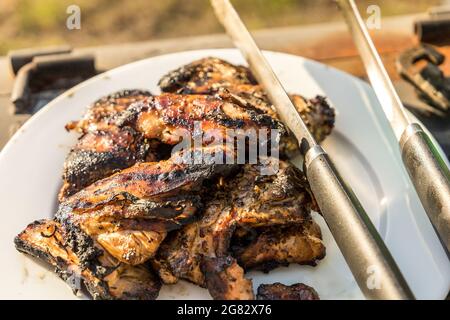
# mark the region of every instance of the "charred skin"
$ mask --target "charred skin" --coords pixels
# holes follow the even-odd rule
[[[244,277],[244,271],[238,264],[235,259],[229,256],[224,257],[204,257],[202,260],[201,269],[205,276],[205,283],[207,288],[214,300],[253,300],[254,296],[253,292],[252,281]]]
[[[57,274],[65,281],[71,284],[74,292],[79,290],[82,282],[94,299],[133,299],[152,300],[157,298],[161,285],[160,281],[153,274],[146,265],[132,266],[121,263],[100,249],[94,248],[99,254],[91,258],[88,262],[82,263],[80,259],[67,243],[65,236],[60,224],[51,220],[40,220],[31,224],[14,239],[17,250],[35,257],[44,261],[52,266]]]
[[[265,227],[257,229],[248,229],[238,230],[234,235],[231,246],[232,255],[236,258],[239,264],[247,271],[251,269],[255,269],[267,272],[280,266],[287,266],[292,263],[303,265],[316,265],[317,261],[321,259],[325,256],[325,248],[322,242],[320,229],[314,221],[311,220],[301,224],[290,224],[285,226]]]
[[[227,254],[230,239],[233,233],[236,223],[233,213],[227,203],[219,200],[211,200],[205,209],[203,217],[199,221],[187,225],[180,230],[172,233],[169,236],[161,245],[156,257],[152,262],[154,267],[157,271],[164,283],[169,284],[175,283],[180,279],[185,279],[202,287],[206,287],[205,276],[201,269],[201,265],[203,257],[221,257]]]
[[[170,92],[182,94],[205,93],[212,94],[216,92],[218,88],[228,87],[234,84],[242,84],[255,85],[256,81],[247,67],[240,66],[236,66],[217,58],[211,57],[195,61],[170,72],[161,78],[158,84],[163,92]]]
[[[63,177],[64,183],[59,196],[60,202],[98,180],[108,176],[121,169],[129,167],[138,162],[156,159],[151,151],[152,144],[143,138],[141,134],[130,128],[125,128],[121,129],[113,127],[108,130],[85,133],[80,139],[77,144],[70,152],[65,161]]]
[[[287,162],[279,160],[279,170],[275,174],[269,175],[261,175],[261,166],[257,165],[245,165],[243,171],[235,179],[231,179],[224,185],[225,195],[229,198],[238,216],[239,226],[254,227],[281,225],[296,223],[301,223],[308,219],[312,210],[319,211],[318,207],[313,197],[308,183],[305,176],[299,169]]]
[[[83,134],[69,153],[64,164],[63,179],[64,183],[59,195],[60,201],[75,193],[94,182],[111,174],[116,171],[130,166],[139,161],[157,161],[154,152],[157,146],[155,142],[145,139],[142,134],[131,128],[119,128],[114,123],[114,118],[133,103],[151,95],[149,92],[137,90],[124,90],[110,95],[99,100],[89,107],[82,120],[66,125],[66,130],[75,130]]]
[[[246,103],[249,108],[257,109],[273,118],[278,119],[276,112],[267,95],[254,78],[248,68],[241,66],[236,66],[217,58],[211,57],[195,61],[170,72],[160,80],[159,85],[162,91],[175,93],[216,95],[229,94],[236,96]],[[293,94],[291,98],[298,111],[310,131],[318,142],[323,141],[330,133],[334,126],[335,114],[334,109],[330,107],[324,97],[318,96],[312,99],[305,99],[299,95]],[[284,135],[281,142],[281,154],[290,157],[298,154],[298,145],[295,138]]]
[[[142,264],[154,255],[169,231],[179,228],[184,224],[192,220],[199,204],[193,199],[168,199],[169,204],[161,204],[157,210],[153,204],[140,203],[128,204],[121,202],[104,206],[100,208],[81,213],[70,211],[62,213],[66,208],[61,209],[58,213],[57,218],[68,232],[83,232],[96,241],[106,251],[121,262],[133,265]],[[79,242],[72,242],[78,248]],[[147,214],[148,210],[153,212]]]
[[[205,275],[201,270],[202,259],[206,257],[213,258],[222,258],[229,255],[230,240],[237,228],[244,229],[273,226],[277,228],[286,224],[302,224],[310,219],[310,211],[317,208],[310,193],[308,185],[301,171],[287,163],[280,161],[280,169],[277,174],[270,176],[260,176],[260,168],[255,165],[246,165],[242,168],[242,172],[233,177],[221,179],[215,187],[213,198],[206,201],[203,215],[200,220],[186,226],[170,235],[161,245],[153,264],[164,283],[175,283],[179,278],[184,279],[204,287],[206,283]],[[282,244],[278,244],[281,249]]]
[[[319,296],[313,288],[301,283],[294,284],[289,286],[279,283],[272,284],[263,284],[258,287],[257,294],[257,300],[320,300]]]
[[[257,131],[263,128],[268,129],[277,129],[284,133],[284,127],[280,122],[257,110],[249,109],[239,101],[230,96],[187,95],[163,94],[159,96],[150,97],[131,106],[118,117],[117,124],[121,126],[129,126],[140,132],[148,139],[154,139],[170,145],[178,144],[185,135],[193,136],[196,122],[200,124],[204,137],[203,145],[207,146],[215,140],[208,140],[205,135],[217,139],[221,142],[226,140],[226,129],[239,129],[244,130],[253,129]]]
[[[202,182],[220,174],[224,175],[237,166],[228,164],[194,164],[184,163],[179,160],[179,154],[175,154],[169,159],[164,161],[139,163],[131,167],[98,181],[69,198],[64,202],[64,206],[69,206],[72,210],[81,212],[114,202],[123,200],[133,202],[139,200],[158,201],[167,197],[176,195],[182,192],[200,191]],[[211,148],[213,156],[217,150],[223,148]]]
[[[82,129],[87,128],[75,147],[71,151],[66,159],[63,176],[64,184],[59,197],[61,202],[69,196],[98,180],[107,176],[118,170],[129,167],[137,162],[160,160],[158,147],[162,144],[172,146],[177,144],[185,138],[190,144],[198,129],[203,131],[203,146],[226,142],[228,129],[236,129],[237,136],[246,134],[246,130],[253,129],[257,135],[261,128],[269,129],[278,129],[282,134],[285,130],[283,125],[278,121],[260,111],[247,108],[231,97],[215,97],[203,95],[184,95],[164,94],[159,96],[145,98],[105,119],[100,117],[100,122],[98,126],[83,124]],[[201,123],[201,128],[196,128],[194,123]]]
[[[115,116],[129,107],[133,103],[141,100],[152,95],[150,92],[143,90],[133,89],[131,90],[124,90],[118,91],[101,98],[90,105],[81,120],[71,122],[65,126],[67,130],[75,130],[84,133],[90,131],[102,130],[113,122]]]
[[[81,230],[97,242],[114,257],[122,262],[134,265],[140,264],[153,257],[169,231],[175,230],[192,221],[195,217],[196,212],[202,207],[202,201],[199,195],[203,192],[203,181],[219,174],[226,174],[235,166],[229,165],[191,165],[174,163],[172,158],[168,160],[152,163],[140,163],[104,179],[98,181],[71,197],[61,204],[57,213],[56,217],[67,230]]]
[[[306,99],[299,95],[293,94],[290,96],[293,103],[296,107],[301,117],[316,140],[316,141],[321,142],[329,135],[330,135],[334,127],[335,119],[335,113],[334,109],[330,107],[325,97],[318,95],[314,98],[310,99]]]

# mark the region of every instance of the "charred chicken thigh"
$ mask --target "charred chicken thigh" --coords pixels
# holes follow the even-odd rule
[[[238,97],[247,103],[248,107],[257,109],[274,118],[278,119],[275,109],[271,104],[264,90],[260,87],[248,68],[243,66],[236,66],[220,59],[211,57],[198,60],[174,70],[163,76],[159,83],[160,88],[164,92],[168,92],[186,94],[205,94],[209,95],[218,94],[231,94]],[[293,94],[291,98],[299,113],[313,135],[318,142],[323,141],[327,135],[329,135],[334,125],[335,114],[333,109],[329,106],[324,97],[319,96],[309,100],[304,98],[299,95]],[[285,135],[283,144],[284,152],[287,156],[295,155],[295,149],[298,147],[295,138]]]
[[[262,176],[257,165],[245,165],[236,176],[223,179],[215,186],[217,190],[212,198],[206,201],[203,217],[197,222],[192,223],[173,233],[163,242],[153,264],[164,283],[174,283],[179,279],[184,279],[212,290],[214,286],[209,286],[204,274],[220,267],[231,267],[239,276],[244,274],[237,268],[268,264],[285,264],[291,262],[302,263],[313,262],[324,257],[324,247],[320,240],[320,232],[315,231],[314,236],[309,237],[300,224],[305,223],[317,228],[310,219],[310,211],[316,209],[316,205],[310,193],[309,187],[302,172],[288,163],[281,162],[278,173],[271,176]],[[289,224],[292,228],[291,235],[281,236],[275,233],[271,238],[264,234],[251,245],[248,252],[236,250],[237,262],[230,255],[230,242],[236,229],[266,228],[273,226],[274,230]],[[263,252],[265,245],[273,246],[269,252]],[[226,271],[218,280],[226,281]],[[290,257],[288,250],[296,249]],[[297,243],[302,247],[296,248]],[[235,275],[229,279],[236,279]],[[237,281],[246,282],[242,279]],[[265,232],[270,234],[270,230]],[[240,263],[239,259],[245,263]]]
[[[272,284],[263,284],[258,287],[257,294],[257,299],[260,300],[319,300],[319,296],[316,291],[312,288],[304,284],[300,283],[294,284],[289,286],[278,283]]]
[[[231,244],[231,252],[238,262],[245,270],[256,269],[267,272],[280,266],[286,266],[292,263],[304,265],[314,265],[325,256],[325,248],[323,244],[320,230],[318,225],[311,219],[299,224],[289,224],[280,226],[262,227],[255,229],[242,228],[234,234]]]
[[[92,251],[97,254],[90,256],[89,260],[83,260],[71,249],[64,231],[59,223],[51,220],[40,220],[31,224],[14,239],[17,250],[43,260],[51,265],[62,279],[70,284],[75,293],[81,289],[82,283],[94,299],[141,299],[146,300],[155,299],[158,295],[161,284],[159,280],[152,272],[149,267],[144,265],[132,266],[120,262],[102,250],[92,242],[87,241],[83,243],[83,252]]]
[[[70,123],[66,126],[66,130],[74,130],[82,134],[77,143],[70,151],[65,162],[63,176],[64,183],[59,195],[60,201],[73,194],[97,180],[108,176],[115,171],[128,167],[139,161],[150,160],[156,160],[151,152],[152,143],[143,138],[142,134],[131,128],[119,128],[114,122],[114,117],[133,103],[151,95],[149,92],[137,90],[124,90],[101,98],[88,108],[83,118],[79,121]]]
[[[114,109],[114,115],[109,117],[88,117],[89,121],[78,124],[83,129],[87,129],[67,158],[63,175],[64,185],[60,193],[60,202],[64,199],[99,179],[106,177],[116,170],[127,168],[137,162],[161,160],[159,152],[161,145],[176,145],[184,138],[194,137],[198,130],[203,130],[203,145],[226,142],[228,129],[235,129],[238,134],[245,135],[245,130],[253,129],[257,132],[261,129],[278,129],[281,133],[285,131],[284,126],[278,121],[269,116],[258,111],[247,108],[231,97],[215,97],[203,95],[186,95],[165,94],[158,96],[147,97],[127,107],[121,106],[120,111]],[[92,121],[101,121],[97,126]],[[195,123],[201,127],[196,128]],[[124,100],[123,96],[120,101]]]
[[[175,163],[171,158],[165,161],[155,162],[139,163],[129,168],[98,181],[69,198],[60,205],[56,218],[66,230],[77,233],[82,232],[91,237],[113,256],[120,261],[134,265],[143,263],[155,255],[161,243],[169,231],[177,229],[193,220],[197,211],[203,207],[200,194],[204,192],[202,182],[220,174],[225,174],[234,167],[227,165],[193,165]]]

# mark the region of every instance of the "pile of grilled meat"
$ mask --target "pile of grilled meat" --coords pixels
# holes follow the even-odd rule
[[[304,174],[286,160],[299,152],[297,142],[283,126],[268,99],[247,68],[233,65],[216,58],[206,58],[191,63],[167,74],[159,82],[162,94],[156,95],[140,90],[126,90],[109,95],[91,105],[82,119],[68,124],[66,128],[82,134],[68,155],[64,166],[63,186],[59,195],[59,207],[53,220],[41,220],[33,222],[15,238],[16,249],[41,259],[54,267],[58,275],[64,280],[77,279],[94,299],[156,299],[162,284],[174,284],[181,278],[208,289],[214,299],[318,299],[318,294],[304,283],[287,286],[280,283],[261,285],[255,297],[251,280],[245,277],[245,272],[257,269],[265,272],[291,263],[314,265],[326,255],[318,225],[311,219],[311,212],[318,210]],[[261,175],[261,164],[217,164],[213,163],[187,164],[174,160],[172,149],[180,140],[179,129],[194,133],[194,121],[200,121],[203,128],[215,129],[221,138],[226,138],[227,129],[278,129],[281,133],[279,170],[271,175]],[[322,141],[332,130],[335,114],[322,96],[309,100],[293,94],[292,99],[302,117],[317,140]],[[209,145],[204,139],[200,152],[213,156],[226,147]],[[184,152],[199,152],[198,147]],[[224,150],[232,155],[234,150]]]

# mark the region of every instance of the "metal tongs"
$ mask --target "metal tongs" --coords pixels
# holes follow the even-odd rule
[[[300,149],[305,158],[304,164],[305,172],[313,193],[324,217],[337,243],[361,290],[368,299],[415,299],[395,262],[373,224],[355,195],[339,174],[324,150],[314,139],[301,118],[279,80],[264,57],[234,8],[228,0],[211,0],[216,14],[228,34],[244,56],[257,80],[267,92],[281,119],[294,134],[299,142]],[[381,286],[372,287],[369,282],[371,271],[376,270],[376,277],[380,280]]]
[[[436,230],[447,253],[450,251],[450,170],[440,155],[437,148],[419,124],[410,121],[403,105],[385,69],[356,6],[353,0],[337,0],[353,37],[354,42],[364,63],[369,79],[387,118],[399,142],[403,162],[425,210],[428,216]]]

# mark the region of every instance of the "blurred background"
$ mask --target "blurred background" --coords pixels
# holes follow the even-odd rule
[[[69,44],[75,47],[138,41],[209,34],[221,32],[221,28],[217,23],[207,0],[133,0],[129,1],[119,0],[0,0],[0,55],[6,54],[9,50],[26,47],[65,44]],[[234,0],[233,3],[251,29],[261,29],[291,26],[334,21],[340,19],[339,13],[331,0]],[[421,12],[432,6],[447,2],[438,0],[362,0],[357,3],[362,8],[374,3],[380,6],[383,17]],[[65,25],[68,14],[66,12],[67,7],[74,4],[81,8],[81,30],[68,30]]]

